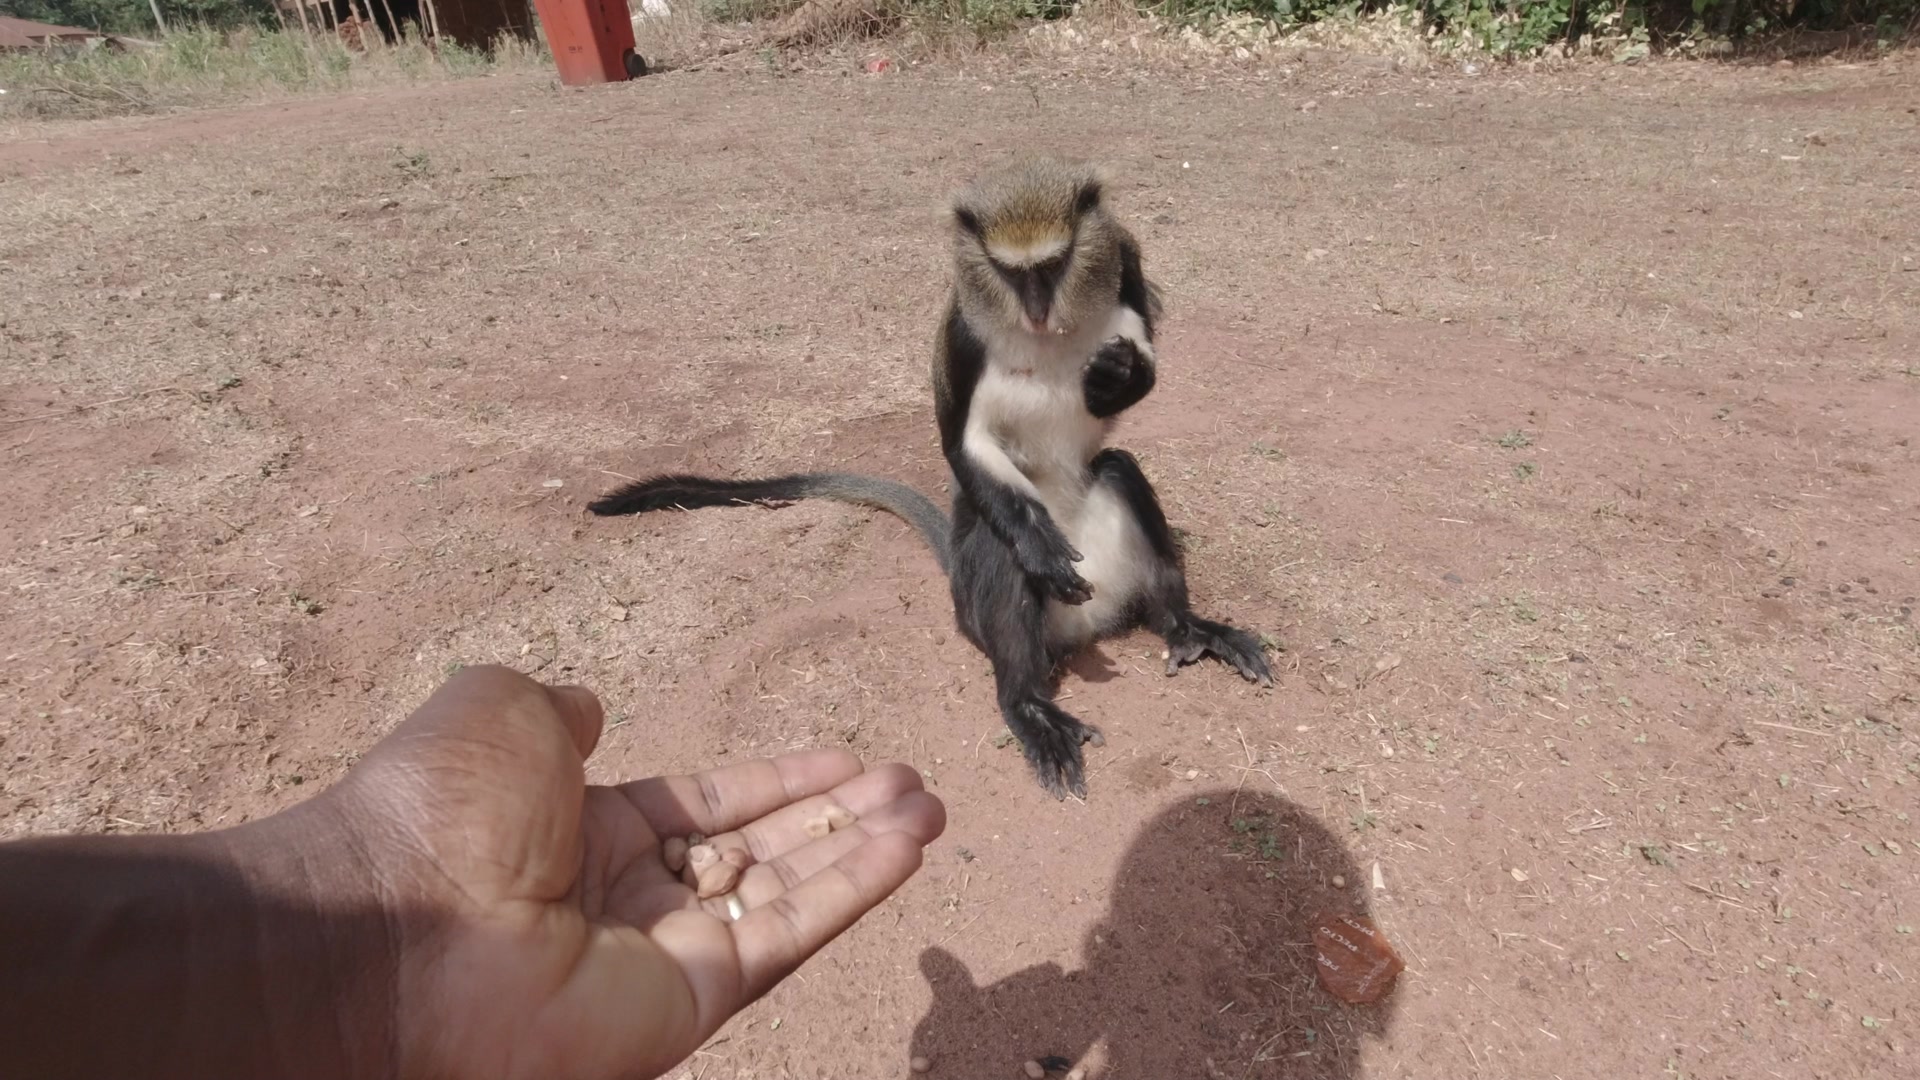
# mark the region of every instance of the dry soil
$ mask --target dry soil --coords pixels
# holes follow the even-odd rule
[[[612,716],[590,774],[615,779],[824,744],[915,764],[950,807],[950,829],[903,893],[729,1026],[683,1070],[695,1078],[899,1076],[921,1054],[939,1078],[1016,1077],[1024,1060],[1053,1053],[1128,1078],[1893,1078],[1920,1061],[1920,727],[1920,570],[1920,68],[1893,62],[1427,77],[1317,62],[1254,71],[1078,77],[1012,67],[848,73],[680,72],[578,92],[532,76],[141,120],[20,127],[0,147],[0,692],[0,832],[198,830],[273,812],[330,782],[456,665],[495,660],[599,690]],[[1064,703],[1105,730],[1085,803],[1047,799],[1002,736],[986,664],[957,637],[934,560],[898,520],[831,504],[595,520],[581,506],[620,478],[670,466],[741,475],[799,464],[880,471],[943,492],[926,371],[943,276],[942,197],[976,167],[1033,145],[1099,156],[1169,298],[1160,387],[1122,425],[1184,538],[1197,606],[1271,636],[1281,678],[1263,693],[1214,663],[1167,678],[1148,635],[1108,642],[1063,678]],[[1409,963],[1386,1006],[1340,1007],[1313,983],[1309,923],[1324,909],[1369,910]]]

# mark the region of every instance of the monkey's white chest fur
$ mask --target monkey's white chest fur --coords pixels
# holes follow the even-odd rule
[[[1119,625],[1150,570],[1150,548],[1132,511],[1115,491],[1093,483],[1087,466],[1102,448],[1112,423],[1086,411],[1083,386],[1084,366],[1101,344],[1115,335],[1125,335],[1146,349],[1144,330],[1136,313],[1118,306],[1108,321],[1077,333],[1043,338],[1030,335],[1001,338],[989,343],[986,367],[973,393],[964,444],[978,463],[998,479],[1037,498],[1083,558],[1073,568],[1092,586],[1093,597],[1081,606],[1047,602],[1048,636],[1063,646],[1078,647]]]

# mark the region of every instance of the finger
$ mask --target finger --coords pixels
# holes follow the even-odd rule
[[[923,790],[921,775],[909,766],[899,763],[887,763],[867,770],[823,793],[797,800],[741,827],[738,831],[711,836],[708,842],[719,847],[745,847],[757,862],[764,862],[805,845],[815,838],[805,832],[808,821],[824,816],[829,808],[836,805],[845,809],[857,818],[884,807],[910,792]]]
[[[793,891],[875,837],[897,832],[911,837],[924,848],[945,830],[945,807],[938,798],[922,790],[913,790],[882,806],[862,814],[854,824],[808,842],[771,860],[756,863],[744,872],[734,892],[749,911],[767,905],[780,896]],[[707,907],[717,915],[725,911],[724,899],[707,900]]]
[[[813,750],[792,753],[689,775],[648,778],[619,785],[615,788],[649,821],[656,833],[665,837],[696,832],[712,835],[731,831],[798,800],[827,791],[863,772],[864,765],[854,754],[839,750]]]
[[[592,755],[603,729],[604,709],[601,702],[593,692],[582,686],[557,686],[547,685],[543,688],[572,740],[583,761]]]
[[[416,737],[431,735],[467,736],[484,729],[495,729],[501,724],[532,730],[542,726],[554,709],[554,700],[546,687],[518,671],[501,665],[478,665],[462,668],[439,686],[392,734],[397,737],[382,741],[375,750],[393,753]]]
[[[908,833],[892,832],[871,838],[796,887],[731,924],[742,977],[742,1005],[753,1002],[892,893],[921,867],[923,856],[922,844]]]

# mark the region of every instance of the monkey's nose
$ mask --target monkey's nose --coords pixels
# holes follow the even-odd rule
[[[1037,302],[1028,302],[1023,304],[1023,316],[1022,321],[1025,328],[1031,333],[1043,333],[1047,328],[1050,312],[1050,304],[1044,300]]]

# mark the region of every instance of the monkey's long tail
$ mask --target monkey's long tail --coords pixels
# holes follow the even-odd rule
[[[691,509],[742,504],[771,500],[791,501],[806,498],[822,498],[874,507],[894,514],[911,524],[929,544],[943,573],[949,572],[950,523],[945,513],[918,491],[897,481],[851,473],[819,472],[759,479],[729,480],[681,474],[662,475],[625,485],[588,504],[589,511],[600,516],[628,515],[669,508]]]

